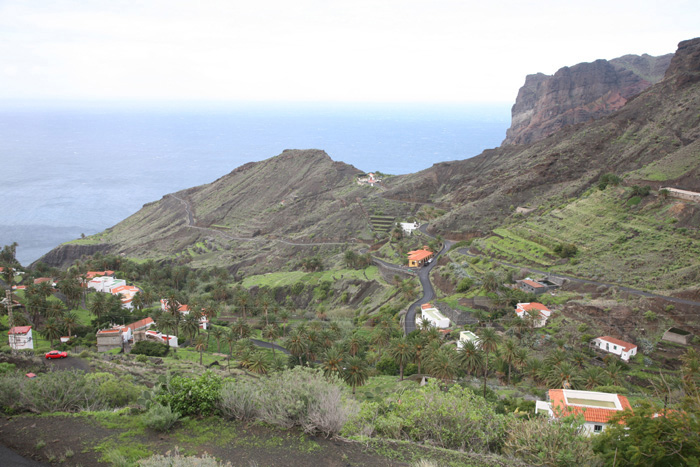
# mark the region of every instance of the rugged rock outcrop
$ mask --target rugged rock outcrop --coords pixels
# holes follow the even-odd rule
[[[512,123],[506,135],[503,145],[530,143],[541,140],[566,126],[598,119],[620,109],[629,99],[662,79],[673,54],[655,57],[644,55],[628,55],[611,60],[597,60],[591,63],[583,63],[570,67],[561,68],[552,76],[540,73],[527,76],[524,85],[519,91],[516,101],[512,109]]]

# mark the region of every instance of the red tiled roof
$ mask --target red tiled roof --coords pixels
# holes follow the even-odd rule
[[[598,339],[606,341],[619,346],[623,348],[624,351],[629,351],[632,349],[637,348],[637,346],[628,342],[623,341],[609,336],[605,336],[601,337],[598,337]]]
[[[566,404],[566,400],[564,396],[563,389],[549,389],[549,395],[552,409],[557,413],[557,410],[562,410],[562,415],[575,414],[583,414],[584,418],[587,422],[602,423],[607,423],[612,416],[620,411],[619,410],[599,408],[574,406],[570,406]],[[623,410],[631,410],[631,406],[627,398],[621,395],[615,395],[619,400]]]
[[[533,310],[552,311],[549,309],[544,305],[540,303],[536,302],[532,302],[530,303],[518,303],[517,306],[525,311]]]
[[[425,250],[415,250],[417,251],[412,251],[408,253],[408,258],[409,260],[418,261],[431,257],[433,254],[433,252]]]
[[[102,330],[98,331],[98,334],[107,334],[120,333],[122,332],[121,329],[104,329],[106,330]]]
[[[113,275],[115,271],[108,270],[104,270],[106,271],[88,271],[85,276],[89,279],[91,279],[97,276],[104,276]]]
[[[31,330],[32,326],[15,326],[8,331],[8,335],[11,334],[25,334],[29,332]]]
[[[527,279],[523,279],[522,282],[531,286],[534,287],[538,288],[545,287],[544,285],[534,281]]]
[[[51,282],[52,280],[51,278],[43,277],[35,279],[34,280],[33,284],[39,284],[45,282]]]
[[[426,304],[421,305],[421,309],[427,309],[432,308],[432,305],[430,303],[426,303]]]
[[[133,331],[135,331],[148,325],[154,323],[153,319],[149,317],[143,319],[128,325],[126,326],[129,328]]]

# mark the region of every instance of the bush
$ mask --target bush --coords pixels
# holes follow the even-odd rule
[[[233,465],[229,462],[224,463],[219,461],[205,453],[202,457],[181,456],[176,448],[174,453],[168,451],[165,456],[161,455],[154,455],[148,458],[137,461],[139,467],[230,467]]]
[[[146,363],[149,361],[148,356],[147,356],[143,354],[138,354],[135,360],[140,363]]]
[[[8,413],[24,411],[40,412],[77,412],[83,410],[95,410],[105,407],[105,402],[95,385],[91,383],[81,371],[72,370],[46,373],[31,379],[18,375],[5,375],[0,378],[0,407]]]
[[[90,374],[86,376],[87,382],[95,387],[100,398],[110,407],[123,407],[137,400],[140,392],[140,388],[127,378],[121,378],[108,373],[100,372]]]
[[[495,413],[493,407],[467,389],[455,385],[447,391],[442,391],[437,382],[433,380],[426,386],[418,390],[403,393],[396,401],[388,399],[380,403],[370,402],[363,403],[360,413],[346,426],[346,433],[370,436],[374,434],[385,437],[433,444],[444,448],[484,452],[496,450],[504,440],[506,427],[506,417]]]
[[[608,185],[613,186],[617,186],[622,182],[621,178],[611,173],[607,173],[600,176],[598,184],[598,187],[601,191],[606,189]]]
[[[143,416],[144,422],[147,427],[156,431],[163,432],[169,431],[181,417],[180,413],[172,411],[171,407],[168,405],[153,404]]]
[[[641,201],[641,197],[637,196],[634,196],[627,201],[628,206],[634,206],[638,205]]]
[[[456,288],[456,292],[467,292],[473,285],[473,280],[470,278],[463,278],[458,284]]]
[[[139,341],[132,347],[131,354],[151,356],[157,357],[161,357],[165,356],[168,352],[168,348],[167,344],[157,342],[149,341]]]
[[[569,243],[568,244],[564,243],[560,243],[553,248],[553,251],[562,258],[570,258],[576,255],[578,251],[577,246],[573,244]]]
[[[191,378],[179,376],[175,376],[168,381],[166,385],[162,386],[155,398],[156,402],[162,405],[169,405],[175,410],[183,415],[210,415],[214,410],[218,402],[222,385],[222,378],[214,374],[210,371],[207,371],[197,378]]]
[[[228,419],[258,420],[286,428],[298,426],[308,433],[319,433],[329,436],[340,432],[349,416],[356,408],[353,401],[347,399],[343,396],[344,386],[340,380],[325,378],[320,371],[302,367],[297,367],[293,369],[277,373],[268,378],[257,380],[238,380],[225,384],[221,391],[221,396],[218,406],[222,415]]]
[[[582,433],[582,421],[570,416],[559,420],[550,420],[544,417],[538,417],[531,420],[521,420],[513,419],[503,449],[504,454],[517,457],[532,465],[562,466],[579,465],[593,466],[601,464],[600,460],[593,454],[591,440]]]
[[[3,375],[7,373],[13,373],[15,369],[15,365],[11,363],[4,362],[0,362],[0,375]]]

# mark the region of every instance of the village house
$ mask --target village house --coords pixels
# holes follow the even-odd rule
[[[88,271],[86,274],[86,278],[89,280],[99,276],[105,276],[114,277],[115,271],[109,270],[106,270],[102,271]]]
[[[151,330],[147,330],[144,334],[146,339],[163,343],[168,344],[168,340],[170,345],[168,346],[178,348],[178,340],[177,336],[164,334],[160,332]]]
[[[600,350],[620,356],[623,361],[628,361],[629,358],[637,354],[637,346],[633,344],[609,336],[597,337],[591,341],[591,345]]]
[[[459,336],[459,340],[457,342],[457,348],[460,349],[464,346],[466,342],[474,342],[478,346],[479,339],[477,335],[470,331],[461,331]]]
[[[433,307],[429,302],[425,304],[421,305],[421,319],[426,319],[430,321],[431,325],[437,328],[442,329],[446,328],[450,326],[450,320],[441,313],[437,308]]]
[[[123,286],[118,286],[111,289],[111,293],[114,295],[120,294],[122,298],[121,297],[122,307],[129,309],[133,309],[132,302],[135,296],[140,290],[139,288],[134,286],[122,285]]]
[[[413,231],[419,228],[419,224],[416,222],[409,223],[405,223],[401,222],[399,225],[404,233],[404,234],[409,235],[411,235]]]
[[[522,290],[527,293],[531,293],[537,295],[545,293],[548,289],[547,285],[527,278],[525,279],[516,281],[517,286]]]
[[[124,342],[122,328],[113,328],[109,329],[99,330],[97,333],[97,348],[98,352],[105,352],[117,348],[123,348]]]
[[[533,326],[536,328],[544,327],[548,319],[551,315],[551,310],[541,303],[535,302],[528,303],[517,303],[515,312],[520,319],[527,319],[533,316]]]
[[[116,279],[110,276],[99,276],[95,277],[88,282],[88,288],[91,288],[98,292],[107,293],[112,293],[112,289],[123,286],[126,286],[126,281],[122,279]]]
[[[589,435],[600,433],[606,428],[611,417],[620,411],[632,409],[626,397],[616,394],[565,389],[550,389],[548,395],[548,401],[536,401],[536,413],[546,413],[552,418],[560,418],[570,415],[584,415],[584,432]]]
[[[10,347],[15,350],[33,349],[32,326],[16,326],[11,328],[8,332],[8,339]]]
[[[429,263],[434,256],[433,252],[424,247],[424,248],[420,250],[408,251],[408,267],[421,267]]]

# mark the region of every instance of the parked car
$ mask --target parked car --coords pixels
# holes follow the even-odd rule
[[[67,352],[63,351],[51,350],[45,354],[45,358],[47,359],[66,358],[67,356]]]

